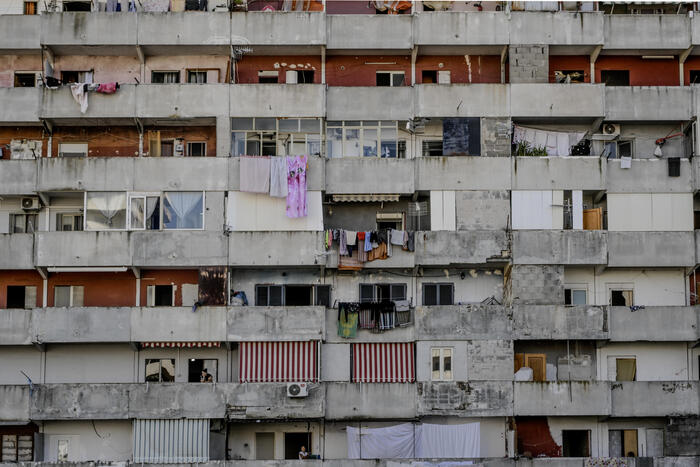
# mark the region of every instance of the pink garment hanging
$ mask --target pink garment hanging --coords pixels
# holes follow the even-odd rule
[[[288,182],[287,205],[286,209],[287,217],[292,218],[307,217],[307,185],[306,180],[307,156],[291,156],[287,157],[288,171]]]
[[[114,82],[109,82],[111,83],[103,83],[98,85],[97,91],[98,93],[111,94],[115,93],[118,87],[118,83]]]

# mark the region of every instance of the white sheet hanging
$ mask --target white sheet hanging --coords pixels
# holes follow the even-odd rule
[[[517,144],[524,141],[529,143],[532,148],[545,148],[548,156],[566,156],[570,155],[571,146],[577,145],[585,135],[585,132],[574,132],[548,131],[524,127],[515,125],[513,133],[513,142]]]
[[[425,424],[420,425],[421,431],[420,442],[417,442],[416,451],[416,457],[421,458],[471,458],[480,457],[480,423],[474,423],[454,425]]]
[[[364,428],[360,431],[358,428],[349,426],[346,428],[347,434],[348,454],[348,458],[355,459],[388,459],[411,458],[415,458],[414,429],[414,425],[409,423],[382,428]]]

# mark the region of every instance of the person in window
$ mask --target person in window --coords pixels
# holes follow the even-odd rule
[[[306,448],[305,446],[301,446],[298,456],[300,460],[305,460],[309,458],[309,454],[306,450]]]
[[[211,374],[209,374],[206,368],[204,368],[201,373],[200,378],[200,382],[204,383],[207,382],[213,382],[213,378]]]

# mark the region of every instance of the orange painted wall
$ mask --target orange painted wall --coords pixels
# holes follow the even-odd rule
[[[451,55],[449,56],[422,56],[417,58],[416,63],[416,80],[417,84],[422,84],[422,70],[450,70],[451,83],[500,83],[500,56],[488,55],[457,56]],[[408,73],[410,74],[410,61]]]
[[[596,65],[596,82],[601,83],[601,70],[630,70],[630,86],[679,86],[679,65],[677,59],[665,59],[661,60],[651,59],[642,59],[641,57],[625,56],[599,56]]]
[[[291,56],[281,55],[279,56],[244,56],[236,65],[236,83],[247,84],[258,83],[258,71],[279,71],[279,83],[286,83],[286,70],[314,70],[314,83],[321,84],[321,56]]]
[[[35,270],[5,270],[0,272],[0,309],[7,308],[7,286],[37,286],[37,291],[36,295],[37,301],[36,306],[38,307],[42,306],[43,287],[43,281],[40,275]]]
[[[147,302],[147,286],[152,285],[176,285],[175,299],[174,306],[182,306],[182,284],[198,284],[199,270],[141,270],[141,305],[145,306]]]
[[[42,149],[42,157],[45,157],[46,153],[46,146],[48,143],[48,135],[45,135],[43,129],[40,127],[24,127],[0,127],[0,145],[3,149],[2,155],[2,159],[10,159],[10,152],[9,145],[13,139],[22,139],[43,140]]]
[[[411,61],[410,56],[373,56],[333,56],[327,57],[326,66],[326,79],[329,86],[376,86],[376,71],[404,71],[405,75],[405,84],[410,86]],[[392,63],[394,64],[371,65],[365,63]]]
[[[700,56],[691,56],[687,58],[684,64],[684,83],[687,85],[691,84],[690,81],[690,70],[700,70]],[[696,84],[700,84],[700,81],[696,81]]]
[[[568,70],[583,70],[584,74],[584,82],[590,83],[590,58],[586,55],[581,56],[575,55],[549,55],[549,83],[556,83],[555,75],[555,71]]]
[[[136,280],[131,270],[124,272],[102,272],[80,273],[62,273],[50,274],[48,280],[48,306],[54,306],[54,287],[64,285],[84,285],[84,306],[106,307],[135,306]]]

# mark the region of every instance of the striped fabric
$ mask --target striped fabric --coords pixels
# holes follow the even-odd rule
[[[415,376],[414,343],[354,343],[352,347],[352,381],[366,383],[398,383],[415,382]]]
[[[141,344],[143,348],[216,348],[220,347],[220,342],[145,342]]]
[[[315,382],[319,380],[318,369],[318,341],[295,342],[241,342],[239,348],[239,364],[240,382],[287,382],[308,381]]]
[[[209,419],[182,419],[168,420],[136,419],[133,423],[133,463],[196,463],[209,461]]]

